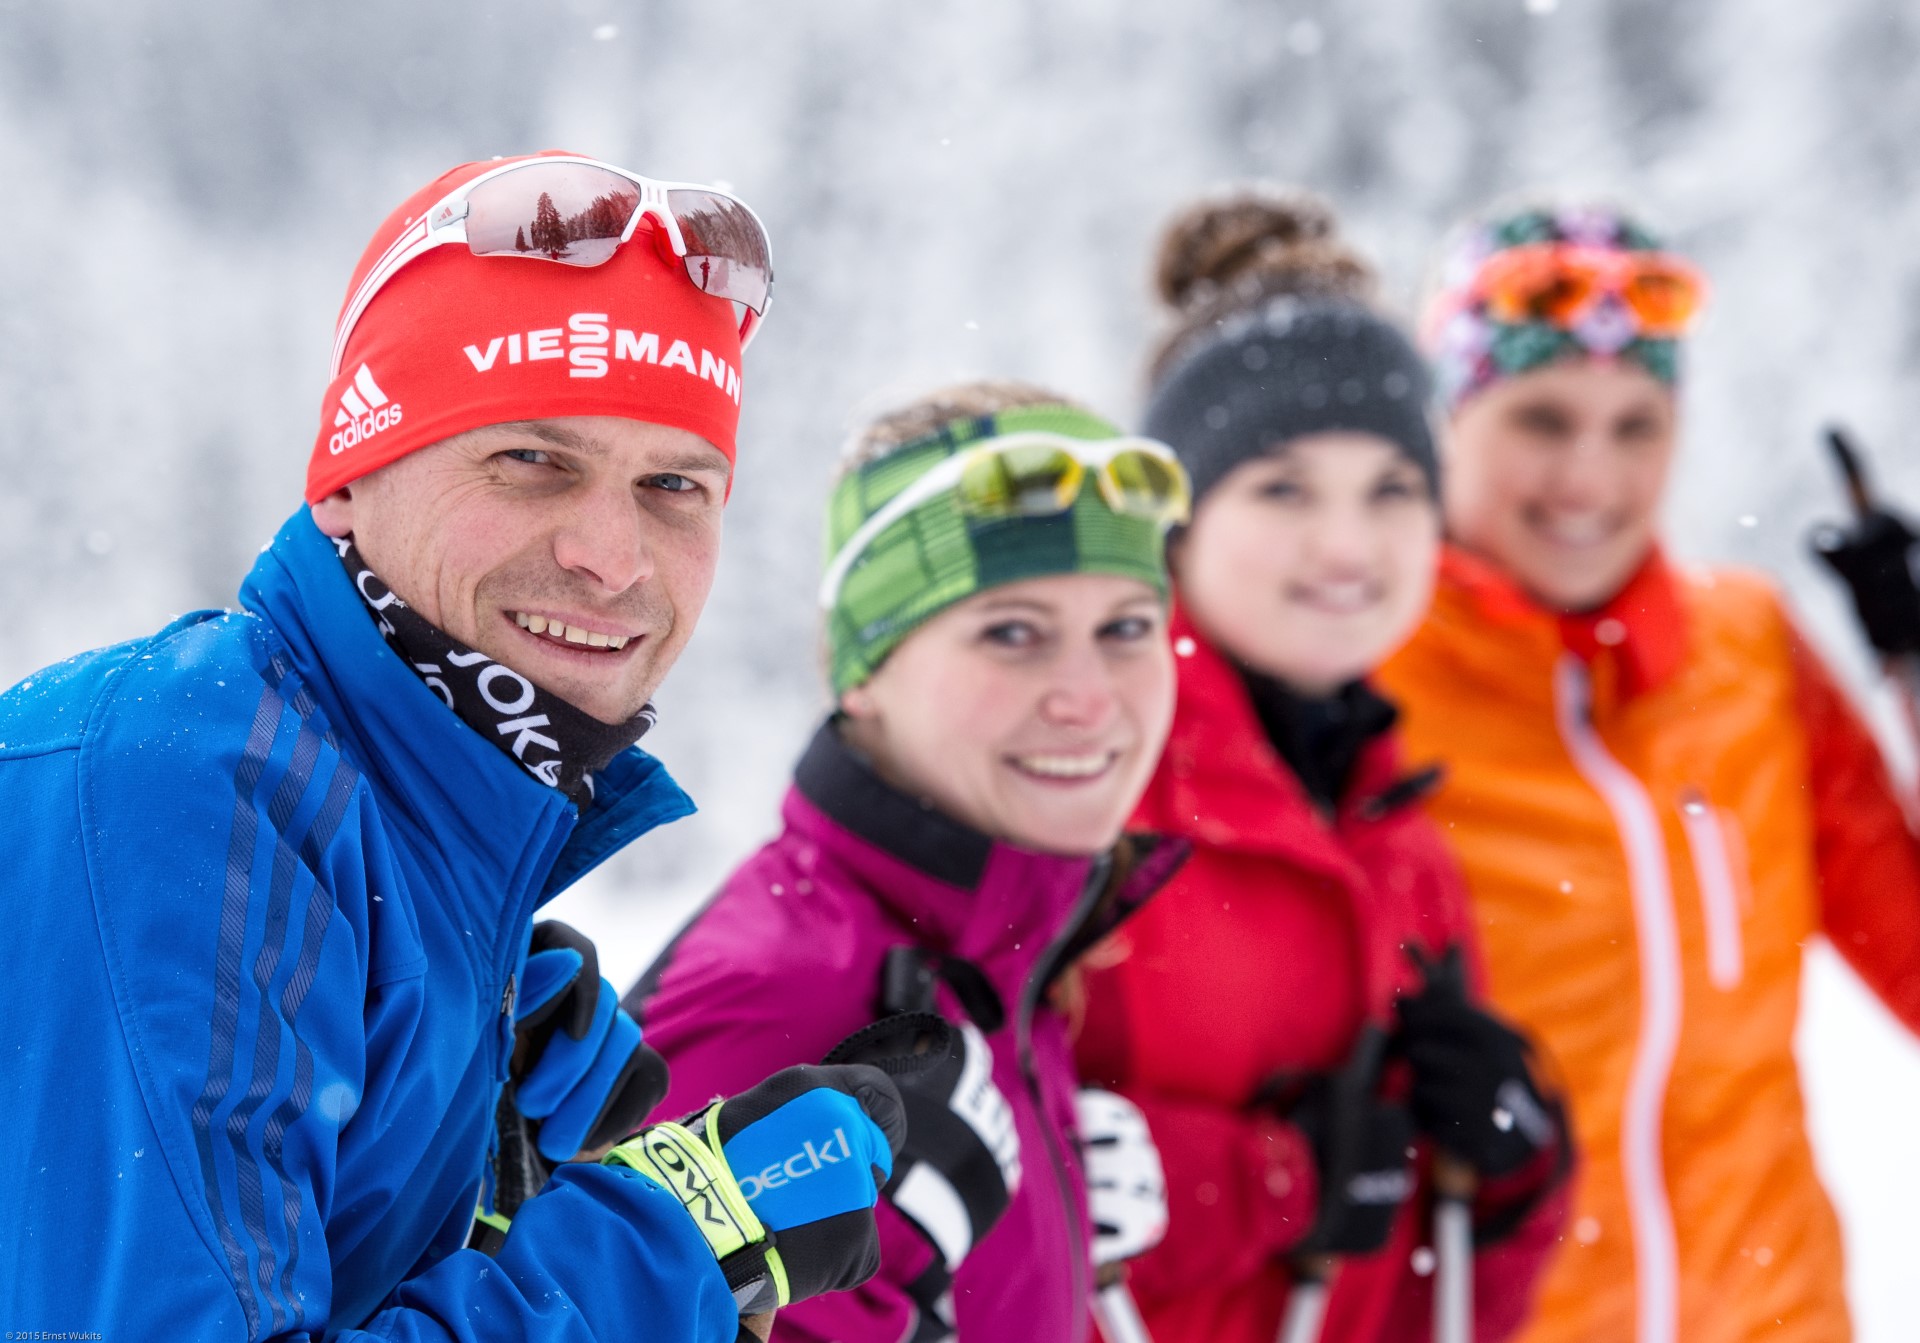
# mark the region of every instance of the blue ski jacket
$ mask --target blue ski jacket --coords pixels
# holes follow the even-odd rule
[[[0,908],[9,943],[0,995],[0,1330],[125,1339],[735,1340],[734,1300],[706,1243],[676,1199],[617,1167],[569,1166],[522,1208],[498,1258],[465,1249],[512,1044],[511,1000],[535,908],[630,840],[692,807],[655,759],[631,749],[597,777],[598,799],[584,815],[456,717],[383,641],[334,552],[303,506],[279,533],[242,587],[243,611],[184,615],[150,638],[84,654],[38,673],[0,697]]]

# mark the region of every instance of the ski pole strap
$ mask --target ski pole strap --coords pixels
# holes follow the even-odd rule
[[[522,1115],[515,1102],[515,1087],[511,1082],[503,1089],[496,1111],[495,1141],[489,1155],[481,1193],[465,1246],[493,1257],[503,1248],[511,1220],[524,1202],[542,1188],[553,1169],[539,1156],[534,1136],[538,1124]]]
[[[939,984],[945,983],[982,1034],[991,1035],[1003,1028],[1006,1020],[1005,1005],[985,973],[975,964],[961,957],[937,953],[904,943],[889,949],[883,965],[879,998],[880,1015],[884,1017],[902,1013],[936,1013],[936,994]]]
[[[538,1122],[528,1118],[518,1108],[516,1087],[511,1083],[503,1090],[496,1114],[497,1154],[495,1162],[492,1200],[493,1210],[511,1218],[525,1201],[540,1191],[556,1167],[541,1156],[537,1146]]]
[[[914,1325],[901,1343],[957,1343],[957,1327],[952,1291],[952,1276],[941,1257],[936,1254],[927,1268],[906,1285],[905,1292],[915,1312]]]
[[[465,1247],[479,1251],[490,1257],[496,1257],[506,1241],[511,1222],[510,1218],[497,1212],[488,1212],[482,1203],[477,1206]]]
[[[655,1124],[611,1151],[604,1162],[626,1166],[661,1187],[685,1206],[722,1268],[741,1316],[760,1314],[789,1304],[790,1290],[785,1265],[769,1231],[754,1214],[722,1154],[717,1137],[719,1100],[701,1117],[706,1140],[679,1123]]]

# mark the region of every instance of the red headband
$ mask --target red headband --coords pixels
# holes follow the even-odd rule
[[[461,245],[440,246],[398,271],[360,317],[323,404],[304,496],[311,503],[418,448],[488,424],[578,415],[612,415],[671,426],[695,433],[733,460],[741,390],[739,328],[731,303],[703,294],[659,254],[644,219],[633,239],[602,266],[586,268],[513,258],[477,258]],[[349,296],[397,236],[441,197],[504,160],[461,165],[414,194],[388,217],[365,250],[347,290]]]

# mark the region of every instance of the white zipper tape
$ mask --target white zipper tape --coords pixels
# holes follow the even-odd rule
[[[1662,1143],[1665,1099],[1679,1036],[1682,1011],[1681,966],[1666,847],[1653,802],[1641,782],[1609,753],[1590,720],[1590,686],[1584,665],[1571,655],[1563,655],[1555,669],[1556,716],[1562,740],[1578,772],[1608,805],[1626,852],[1639,955],[1641,1017],[1622,1115],[1621,1153],[1632,1228],[1636,1287],[1636,1343],[1674,1343],[1677,1337],[1678,1299],[1677,1241],[1665,1178]]]
[[[1726,832],[1718,813],[1699,789],[1690,787],[1683,792],[1681,807],[1682,822],[1690,848],[1703,911],[1710,983],[1724,993],[1739,987],[1743,976],[1743,952],[1740,903]]]

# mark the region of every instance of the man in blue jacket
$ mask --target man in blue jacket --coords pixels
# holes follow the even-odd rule
[[[691,634],[711,583],[733,462],[741,348],[769,297],[766,237],[748,210],[720,192],[661,184],[576,155],[551,154],[456,168],[396,209],[366,250],[342,312],[306,497],[243,584],[240,611],[192,613],[144,640],[87,653],[37,673],[0,697],[0,900],[13,946],[0,1036],[0,1330],[106,1337],[730,1340],[786,1301],[860,1282],[877,1263],[870,1209],[901,1137],[897,1094],[873,1068],[794,1069],[680,1124],[654,1125],[597,1162],[570,1163],[520,1209],[495,1257],[464,1248],[488,1172],[497,1106],[511,1071],[553,1157],[604,1147],[643,1046],[593,972],[570,990],[574,1018],[542,1039],[528,1034],[522,985],[547,1002],[582,959],[564,946],[528,956],[533,911],[620,846],[691,809],[680,789],[634,743],[653,719],[649,699]]]

